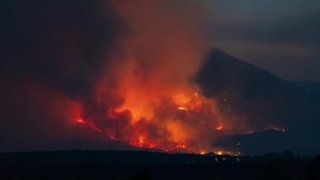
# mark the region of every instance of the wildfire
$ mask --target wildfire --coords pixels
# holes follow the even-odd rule
[[[106,110],[105,117],[112,126],[99,127],[94,121],[89,121],[82,118],[76,118],[77,123],[86,125],[99,133],[105,134],[108,139],[116,141],[124,141],[135,147],[157,149],[169,152],[172,151],[197,152],[203,154],[212,150],[211,143],[210,141],[207,142],[203,140],[211,136],[207,133],[212,131],[210,124],[215,124],[217,120],[214,119],[215,113],[212,108],[207,108],[213,106],[210,101],[205,100],[199,93],[196,92],[191,94],[190,98],[179,95],[179,98],[174,98],[170,101],[166,101],[158,106],[145,106],[145,110],[138,109],[137,113],[134,104],[125,107],[126,103],[120,108],[116,107],[113,109]],[[219,131],[223,129],[221,123],[216,130]],[[124,120],[128,121],[118,126],[116,125]],[[133,115],[139,113],[139,117]],[[142,103],[144,102],[136,101],[138,103]],[[131,114],[133,116],[127,116]]]
[[[84,118],[78,118],[76,121],[81,124],[88,124],[82,119]]]
[[[192,97],[190,98],[186,98],[186,97],[178,99],[178,101],[183,103],[183,105],[181,105],[177,104],[177,109],[181,111],[189,111],[195,109],[198,104],[200,100],[199,99],[200,95],[198,94],[200,93],[194,92]]]
[[[104,131],[102,130],[101,129],[97,127],[95,123],[90,121],[86,121],[82,118],[80,118],[76,119],[76,121],[77,123],[89,126],[90,128],[99,133],[101,133]],[[111,137],[110,139],[112,139]]]
[[[164,151],[205,152],[214,151],[212,144],[219,134],[215,128],[223,119],[219,113],[216,102],[203,96],[199,87],[190,81],[190,77],[194,76],[199,69],[201,61],[212,48],[200,25],[204,22],[198,8],[202,9],[202,4],[185,2],[183,6],[177,6],[173,9],[171,0],[165,1],[141,1],[137,3],[133,1],[111,1],[118,16],[126,21],[133,32],[128,38],[124,35],[119,44],[120,51],[109,59],[105,70],[96,82],[92,101],[94,105],[88,104],[82,117],[91,119],[85,121],[87,125],[112,140],[125,142],[133,146],[144,148],[152,148]],[[195,10],[197,16],[186,13]],[[170,27],[170,31],[163,29],[163,27]]]
[[[216,127],[216,130],[219,131],[223,130],[223,126],[222,125],[218,125],[220,126]]]
[[[187,108],[182,106],[178,106],[178,108],[177,106],[178,110],[184,111],[188,111],[188,109]]]
[[[176,145],[176,148],[179,149],[186,149],[186,146],[184,145]]]

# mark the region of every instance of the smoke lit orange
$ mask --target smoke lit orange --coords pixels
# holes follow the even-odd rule
[[[197,71],[201,61],[212,47],[206,38],[204,30],[204,15],[205,11],[201,4],[194,1],[185,1],[181,4],[174,0],[152,1],[141,0],[135,1],[125,0],[123,1],[113,1],[113,5],[121,18],[125,19],[132,31],[131,35],[123,38],[120,44],[119,51],[106,66],[105,71],[95,89],[95,107],[87,107],[82,114],[82,119],[77,118],[78,123],[87,125],[107,138],[113,140],[124,141],[133,146],[168,151],[206,152],[213,151],[212,143],[221,133],[224,119],[217,108],[215,102],[202,96],[200,90],[192,81],[192,77]]]

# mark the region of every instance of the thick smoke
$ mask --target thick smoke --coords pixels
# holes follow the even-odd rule
[[[213,110],[213,102],[205,102],[209,107],[205,113],[203,107],[205,101],[197,97],[199,89],[192,81],[192,77],[198,69],[201,61],[207,52],[212,48],[206,38],[205,28],[205,10],[200,3],[193,1],[150,1],[140,0],[138,1],[114,1],[112,4],[118,16],[127,22],[130,31],[127,37],[120,39],[121,49],[116,52],[112,58],[112,62],[106,67],[104,76],[96,88],[96,95],[94,107],[90,102],[85,108],[84,118],[94,122],[101,131],[106,133],[109,138],[126,141],[133,145],[154,148],[160,148],[164,150],[172,150],[178,147],[192,146],[189,150],[199,149],[205,145],[207,147],[212,145],[207,141],[212,141],[213,131],[218,122],[216,114]],[[187,112],[191,109],[178,110],[178,106],[185,106],[189,103],[194,104],[190,107],[195,112]],[[201,123],[198,119],[205,121]]]
[[[126,33],[127,28],[124,22],[117,17],[110,8],[104,7],[100,1],[67,1],[59,0],[50,2],[37,0],[25,1],[21,0],[1,1],[1,20],[2,24],[1,33],[1,63],[0,67],[2,87],[1,92],[1,122],[1,145],[3,150],[44,149],[49,145],[59,147],[57,141],[78,138],[96,139],[96,135],[89,129],[75,126],[74,117],[78,115],[81,110],[84,102],[90,101],[94,95],[94,87],[102,75],[104,69],[117,46],[118,39]]]
[[[217,109],[217,103],[213,100],[207,99],[201,95],[201,90],[192,80],[200,65],[201,61],[212,47],[206,36],[206,9],[196,0],[146,0],[100,1],[96,0],[43,2],[39,0],[25,2],[17,0],[3,3],[2,8],[4,27],[1,31],[1,60],[1,78],[3,86],[1,93],[1,139],[4,143],[2,149],[31,149],[51,147],[59,148],[58,142],[68,139],[86,139],[90,141],[100,141],[102,137],[113,148],[122,148],[127,146],[112,143],[108,141],[121,141],[133,146],[159,149],[170,151],[179,150],[196,152],[214,150],[212,144],[216,137],[234,132],[234,127]]]

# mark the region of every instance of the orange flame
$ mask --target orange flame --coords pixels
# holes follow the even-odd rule
[[[222,125],[218,125],[220,126],[216,127],[216,130],[220,131],[223,130],[223,126]]]
[[[120,17],[125,19],[133,32],[131,37],[126,37],[120,44],[120,52],[111,58],[103,76],[96,85],[96,95],[98,107],[105,107],[105,112],[101,113],[95,111],[87,113],[84,117],[90,117],[90,121],[82,119],[78,123],[87,125],[96,131],[106,135],[108,139],[124,141],[136,147],[153,148],[165,151],[208,152],[216,150],[211,145],[220,133],[216,132],[228,129],[228,124],[224,122],[224,117],[220,114],[215,101],[204,97],[197,86],[190,82],[190,78],[197,72],[204,55],[213,48],[204,35],[204,31],[201,27],[204,22],[203,15],[204,10],[200,3],[193,1],[186,1],[183,6],[177,6],[177,0],[151,1],[147,0],[127,1],[112,1],[115,9]],[[190,15],[190,11],[197,12]],[[220,126],[223,121],[224,127]]]

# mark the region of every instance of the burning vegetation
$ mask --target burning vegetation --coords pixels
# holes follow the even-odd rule
[[[125,141],[133,146],[167,151],[204,152],[214,151],[212,144],[215,138],[228,133],[228,127],[224,123],[224,117],[219,113],[214,100],[208,99],[202,95],[199,87],[192,81],[192,77],[197,71],[202,59],[212,47],[207,41],[203,27],[205,27],[205,10],[200,3],[193,1],[170,1],[148,1],[144,0],[132,1],[126,0],[124,1],[115,1],[111,3],[119,17],[125,20],[130,27],[130,33],[119,40],[119,49],[107,62],[99,80],[93,88],[89,105],[84,103],[75,120],[78,124],[88,126],[111,140]]]
[[[99,121],[89,121],[90,116],[88,115],[88,120],[85,118],[79,118],[75,121],[81,125],[87,125],[95,131],[104,135],[111,140],[118,140],[127,142],[133,146],[144,148],[156,149],[164,151],[178,151],[202,153],[206,152],[215,151],[211,144],[215,138],[225,134],[223,131],[222,126],[223,121],[217,114],[214,102],[204,98],[197,93],[194,93],[189,99],[185,99],[182,101],[176,102],[168,97],[164,97],[162,101],[144,108],[143,110],[132,108],[124,103],[119,107],[112,109],[106,109],[105,116],[98,118],[102,120],[99,125],[95,125]],[[136,104],[139,105],[139,100]]]
[[[39,0],[33,11],[27,2],[23,5],[28,8],[15,18],[24,28],[26,19],[34,31],[16,29],[25,39],[17,35],[17,40],[7,43],[16,50],[5,51],[9,63],[3,63],[3,85],[1,101],[5,104],[0,116],[15,124],[14,129],[6,120],[1,123],[3,138],[9,142],[8,151],[12,140],[19,144],[35,145],[25,148],[36,149],[41,142],[62,142],[66,139],[85,139],[89,141],[98,137],[115,142],[120,141],[135,147],[153,149],[170,152],[193,152],[201,154],[212,152],[217,154],[232,153],[222,148],[213,147],[214,142],[221,137],[239,133],[253,132],[252,126],[249,126],[231,112],[231,106],[223,110],[217,99],[205,95],[194,78],[202,65],[202,61],[214,47],[206,34],[206,10],[200,2],[193,0],[133,0],[79,1],[74,0],[66,2],[61,0],[46,4]],[[224,97],[226,105],[232,100],[228,97]],[[41,127],[34,131],[34,125]],[[13,3],[11,8],[16,9]]]
[[[249,131],[249,129],[237,129],[237,123],[233,123],[234,119],[221,113],[214,98],[208,98],[202,95],[201,88],[193,81],[193,77],[197,72],[202,60],[212,48],[211,42],[209,43],[204,29],[205,25],[205,10],[201,3],[189,0],[185,1],[170,1],[164,0],[158,1],[141,0],[135,1],[126,0],[122,1],[115,1],[111,3],[117,15],[129,25],[130,33],[123,35],[117,42],[117,49],[111,56],[106,59],[99,77],[94,84],[90,92],[89,100],[81,101],[82,107],[76,115],[75,121],[80,125],[85,125],[110,140],[117,141],[123,141],[133,146],[142,148],[155,149],[168,152],[193,152],[201,154],[212,152],[234,154],[231,152],[224,152],[213,147],[214,141],[220,137],[236,133],[241,133]]]

